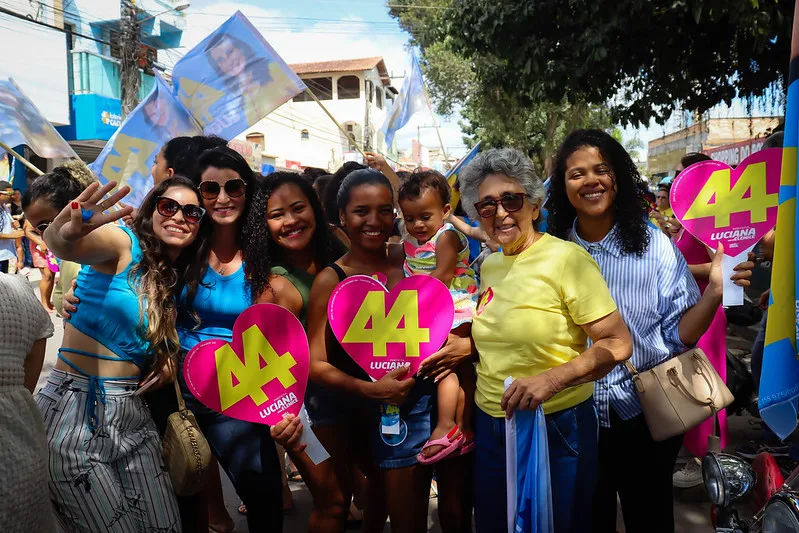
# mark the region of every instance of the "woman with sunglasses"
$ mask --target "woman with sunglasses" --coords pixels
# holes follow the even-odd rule
[[[256,186],[256,176],[243,157],[229,147],[224,146],[203,152],[198,161],[198,173],[195,177],[210,223],[211,235],[201,263],[203,271],[201,283],[185,291],[180,300],[178,326],[181,351],[180,385],[188,407],[193,411],[213,453],[230,478],[245,507],[250,531],[281,531],[283,518],[281,473],[275,445],[266,426],[231,418],[208,409],[195,398],[184,382],[182,363],[186,353],[201,341],[213,338],[231,341],[234,321],[251,303],[249,284],[244,272],[245,244],[243,228]],[[207,490],[211,505],[223,505],[217,477]]]
[[[547,425],[555,532],[590,532],[591,501],[597,474],[597,419],[593,399],[593,382],[631,355],[631,339],[595,261],[577,245],[537,231],[545,188],[534,172],[532,162],[521,152],[511,149],[492,149],[478,155],[459,175],[463,204],[471,219],[479,219],[483,229],[503,250],[488,257],[482,265],[479,300],[472,326],[472,337],[478,353],[475,428],[476,437],[474,499],[477,533],[506,530],[505,422],[516,409],[534,410],[543,405]],[[504,379],[512,375],[514,382],[505,390]],[[593,344],[586,349],[588,338]]]
[[[721,254],[716,253],[708,273],[708,285],[702,295],[682,255],[664,233],[648,224],[646,207],[643,201],[644,182],[630,156],[612,136],[600,130],[579,130],[569,135],[558,151],[549,194],[550,226],[553,235],[570,239],[587,251],[597,262],[632,336],[633,344],[631,363],[640,372],[646,371],[693,346],[708,329],[722,301]],[[681,435],[662,441],[654,441],[644,418],[630,372],[620,364],[605,376],[599,376],[594,389],[599,418],[599,476],[594,499],[593,525],[585,530],[599,532],[616,531],[618,493],[627,532],[674,532],[672,495],[673,468],[682,442]],[[754,264],[746,262],[737,266],[731,280],[737,285],[748,286]],[[641,485],[643,479],[648,481],[644,491]]]
[[[56,215],[43,234],[44,240],[56,256],[86,265],[79,275],[76,293],[83,303],[65,324],[63,343],[58,354],[59,359],[44,388],[36,396],[44,421],[49,450],[50,492],[58,518],[68,531],[94,532],[99,531],[140,532],[181,530],[180,518],[168,474],[164,466],[157,431],[143,398],[135,394],[142,376],[166,375],[178,347],[174,290],[187,280],[198,278],[200,219],[205,215],[192,181],[176,176],[160,184],[145,199],[131,229],[110,223],[130,214],[130,207],[105,213],[129,192],[128,186],[102,200],[117,184],[91,184]],[[36,203],[49,201],[41,197],[27,207],[29,216],[39,208]]]

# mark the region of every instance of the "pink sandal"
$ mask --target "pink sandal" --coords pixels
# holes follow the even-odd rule
[[[420,452],[417,456],[417,459],[420,464],[433,464],[442,460],[459,450],[463,444],[464,438],[463,434],[459,435],[456,439],[451,441],[452,436],[460,430],[457,425],[445,436],[435,440],[428,440],[423,447],[422,451],[430,446],[441,445],[443,448],[431,456],[427,457]]]
[[[460,447],[459,455],[465,455],[472,452],[476,448],[475,442],[474,433],[470,431],[463,434],[464,438],[464,442],[461,448]]]

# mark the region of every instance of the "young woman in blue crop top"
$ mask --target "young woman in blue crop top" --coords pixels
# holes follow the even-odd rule
[[[246,258],[246,274],[249,279],[254,303],[273,303],[288,309],[305,325],[311,287],[316,274],[326,265],[342,256],[345,248],[332,234],[325,220],[321,204],[310,184],[298,174],[289,172],[276,172],[266,177],[256,190],[244,230],[248,252]],[[288,448],[287,450],[313,497],[314,506],[308,524],[308,533],[336,533],[346,529],[349,500],[345,498],[336,479],[336,472],[330,460],[315,466],[304,451]],[[309,383],[305,398],[306,409],[312,410],[312,405],[320,402],[322,392],[313,383]]]
[[[156,187],[144,201],[131,229],[109,223],[130,214],[130,208],[104,213],[129,192],[127,186],[102,201],[117,183],[92,184],[55,217],[44,232],[45,242],[57,257],[87,265],[79,276],[77,292],[82,301],[81,307],[65,325],[63,343],[56,366],[37,398],[48,436],[50,489],[57,515],[68,530],[86,532],[109,531],[119,532],[182,531],[173,490],[162,460],[158,434],[147,407],[135,392],[145,372],[165,376],[169,371],[168,361],[177,350],[173,288],[190,276],[198,262],[200,223],[204,213],[191,180],[173,177]]]

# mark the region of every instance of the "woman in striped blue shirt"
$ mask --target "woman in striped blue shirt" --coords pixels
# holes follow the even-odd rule
[[[632,363],[639,370],[649,369],[694,345],[709,326],[722,299],[721,253],[714,260],[707,289],[702,296],[682,255],[665,235],[647,223],[647,208],[643,195],[647,188],[634,163],[623,147],[608,134],[598,130],[582,130],[571,133],[558,151],[548,202],[552,235],[570,239],[585,248],[597,262],[633,339]],[[599,452],[599,480],[594,500],[594,532],[616,531],[616,493],[620,499],[627,532],[674,532],[672,473],[683,436],[657,443],[652,439],[632,384],[631,374],[620,365],[595,384],[594,396],[600,419]],[[748,286],[753,264],[747,262],[737,266],[731,279],[738,285]]]

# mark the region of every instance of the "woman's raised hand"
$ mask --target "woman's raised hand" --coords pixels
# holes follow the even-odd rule
[[[102,199],[118,185],[114,180],[102,186],[98,183],[92,183],[74,200],[61,211],[47,231],[56,231],[64,241],[75,241],[85,236],[98,227],[130,215],[133,209],[129,207],[123,207],[115,211],[107,212],[131,191],[126,185],[104,200]]]

